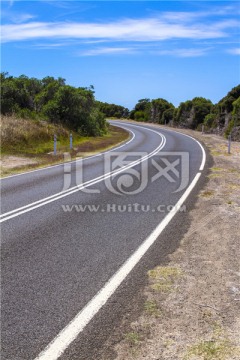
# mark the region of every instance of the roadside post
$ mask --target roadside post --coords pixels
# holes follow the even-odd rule
[[[204,134],[204,125],[202,125],[202,134]]]
[[[72,150],[73,146],[72,139],[73,141],[72,134],[70,134],[70,135],[70,150]]]
[[[231,152],[231,133],[228,137],[228,154],[232,153]]]
[[[57,137],[54,133],[54,155],[56,155],[57,151]]]

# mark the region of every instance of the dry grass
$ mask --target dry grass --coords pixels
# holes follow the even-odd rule
[[[198,342],[188,347],[187,351],[184,357],[184,360],[193,360],[197,359],[202,360],[200,359],[207,360],[225,360],[236,359],[240,354],[240,348],[236,344],[232,343],[226,335],[223,328],[221,326],[217,325],[208,340],[202,339]]]
[[[201,192],[199,196],[204,198],[208,198],[213,196],[214,195],[214,191],[212,190],[205,190]]]
[[[148,315],[152,316],[159,317],[161,313],[158,307],[158,305],[156,301],[152,300],[147,300],[144,304],[144,309]]]
[[[134,331],[127,333],[125,336],[126,340],[129,342],[130,346],[136,346],[138,345],[140,341],[140,337],[138,333],[136,332],[132,332]]]
[[[81,137],[78,133],[72,132],[73,138],[73,149],[69,152],[69,139],[70,131],[64,127],[54,125],[44,122],[13,118],[15,117],[2,117],[1,122],[1,144],[2,164],[1,175],[5,176],[28,170],[59,163],[64,161],[64,153],[68,152],[72,160],[78,157],[88,156],[89,154],[105,150],[117,145],[129,138],[129,134],[126,130],[113,126],[109,126],[109,131],[107,135],[96,137]],[[53,139],[55,133],[57,136],[57,155],[53,155]],[[14,157],[14,161],[10,160]]]
[[[151,284],[151,288],[156,291],[167,292],[171,291],[173,289],[173,285],[176,278],[178,278],[181,274],[181,270],[177,268],[173,267],[166,267],[158,266],[154,269],[149,271],[148,274]]]
[[[69,131],[61,126],[57,126],[44,121],[36,121],[32,120],[20,119],[13,117],[3,116],[1,119],[1,150],[3,154],[36,154],[48,152],[52,150],[53,138],[54,134],[56,134],[58,139],[63,141],[68,139],[69,135]]]

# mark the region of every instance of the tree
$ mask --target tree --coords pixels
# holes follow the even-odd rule
[[[133,109],[130,113],[130,118],[135,120],[138,121],[149,121],[150,117],[150,110],[151,106],[150,99],[146,98],[144,99],[140,99],[136,105],[135,106],[134,111]]]
[[[106,126],[103,114],[99,112],[96,106],[94,97],[92,92],[84,88],[75,88],[67,85],[59,87],[54,96],[43,108],[43,112],[52,122],[64,124],[76,131],[78,131],[85,135],[96,136],[106,131]]]
[[[161,123],[163,124],[167,124],[174,119],[174,115],[175,109],[176,108],[172,107],[164,111],[161,119]]]
[[[209,129],[214,128],[212,127],[216,127],[216,115],[215,113],[211,113],[205,116],[203,124]]]
[[[1,113],[4,115],[11,114],[18,110],[19,97],[17,85],[13,77],[8,76],[8,73],[1,73]]]
[[[232,105],[233,105],[232,117],[234,121],[234,126],[240,126],[240,95],[237,100],[234,101]]]
[[[170,103],[166,100],[161,98],[157,98],[159,99],[152,100],[151,105],[151,120],[152,122],[156,122],[162,124],[163,124],[168,120],[169,122],[171,115],[173,115],[174,108],[173,104]],[[166,111],[171,109],[171,112],[166,113],[165,116],[163,116]]]
[[[233,102],[239,98],[240,96],[240,85],[234,87],[224,98],[219,101],[218,105],[219,111],[220,113],[227,112],[231,112],[233,109]]]
[[[129,109],[119,105],[106,103],[107,102],[102,102],[98,101],[97,104],[100,111],[108,118],[114,117],[115,118],[128,118],[129,114]]]
[[[234,125],[228,124],[231,122],[233,115],[234,117],[233,112],[236,112],[236,107],[234,110],[234,104],[236,100],[240,97],[240,85],[239,85],[235,87],[230,91],[228,93],[225,97],[221,99],[217,105],[217,118],[216,120],[218,128],[220,132],[225,131],[224,129],[228,128],[227,132],[232,132],[228,129]],[[235,117],[235,118],[237,122],[236,115]]]
[[[213,105],[211,101],[202,97],[197,97],[192,100],[194,112],[193,125],[194,128],[197,128],[198,125],[202,123],[207,115],[211,112],[211,107],[212,109]]]
[[[210,100],[200,97],[195,97],[194,99],[184,102],[180,103],[179,107],[176,114],[175,121],[179,126],[195,129],[197,128],[199,124],[203,123],[206,116],[210,113],[213,106],[212,102]]]
[[[104,116],[97,107],[96,101],[94,97],[94,90],[93,86],[86,88],[82,87],[76,88],[65,84],[65,79],[60,77],[56,79],[48,76],[40,80],[23,75],[16,77],[9,76],[8,73],[1,73],[1,113],[5,115],[14,113],[18,116],[32,118],[38,117],[43,118],[55,123],[60,123],[74,130],[79,131],[85,135],[99,135],[107,131]]]

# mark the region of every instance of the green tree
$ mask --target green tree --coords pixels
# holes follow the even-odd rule
[[[240,85],[234,87],[224,98],[219,101],[218,105],[219,113],[228,112],[228,113],[232,111],[233,111],[233,102],[239,98],[240,96]]]
[[[106,131],[106,126],[103,114],[100,113],[96,106],[94,96],[91,90],[84,88],[76,88],[66,85],[64,86],[60,86],[56,92],[52,100],[48,101],[46,105],[43,108],[43,112],[52,122],[64,124],[76,131],[78,131],[85,135],[101,135],[101,133]]]
[[[149,121],[150,117],[150,110],[151,106],[150,99],[146,98],[142,99],[140,99],[137,104],[136,104],[134,109],[130,112],[130,118],[135,120],[138,121]]]
[[[97,107],[96,101],[94,97],[94,86],[77,88],[65,84],[65,79],[60,77],[56,79],[48,76],[40,80],[23,75],[16,77],[9,76],[8,73],[1,73],[1,113],[5,115],[14,113],[20,117],[31,118],[43,118],[55,123],[60,123],[70,128],[80,132],[86,135],[99,135],[105,132],[107,128],[104,116]],[[119,111],[120,107],[114,110]]]
[[[210,113],[213,106],[212,102],[209,100],[202,97],[197,97],[192,100],[193,106],[194,116],[193,123],[193,127],[195,128],[204,121],[205,117]]]
[[[216,127],[216,115],[215,113],[211,113],[205,116],[203,124],[209,129]]]
[[[240,95],[237,100],[234,101],[232,105],[233,105],[232,117],[234,122],[234,126],[240,126]]]
[[[174,108],[173,104],[170,103],[166,100],[161,98],[157,98],[159,99],[152,100],[151,105],[151,120],[152,122],[156,122],[162,124],[164,124],[167,120],[169,121],[172,114],[173,114]],[[166,116],[163,116],[166,111],[171,109],[172,110],[164,115]]]
[[[211,109],[213,108],[213,105],[211,101],[202,97],[195,97],[194,99],[184,102],[180,103],[179,107],[176,114],[175,121],[179,126],[195,129],[197,128],[199,124],[203,123],[206,116],[211,113]]]
[[[164,111],[161,119],[161,123],[163,124],[167,124],[174,119],[175,108],[173,107],[170,108]]]
[[[18,103],[19,105],[19,95],[17,85],[13,77],[9,76],[8,77],[8,73],[1,73],[1,113],[4,115],[10,115],[18,110],[19,108]]]
[[[102,102],[98,101],[97,104],[99,109],[106,117],[111,118],[111,117],[118,118],[127,118],[129,115],[129,110],[126,108],[122,106],[114,104],[110,104],[105,102]]]

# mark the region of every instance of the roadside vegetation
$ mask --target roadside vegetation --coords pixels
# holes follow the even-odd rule
[[[66,84],[65,78],[47,76],[42,79],[30,78],[24,75],[15,77],[3,72],[1,76],[1,133],[2,175],[6,175],[36,167],[57,163],[63,161],[65,152],[69,153],[72,158],[83,156],[111,147],[127,139],[129,135],[126,131],[108,125],[106,118],[117,119],[129,119],[166,125],[179,128],[187,128],[199,130],[204,126],[204,132],[227,136],[231,134],[233,140],[240,140],[240,85],[236,86],[217,104],[213,104],[210,100],[200,97],[180,103],[178,108],[166,100],[161,98],[151,100],[147,98],[139,100],[132,111],[123,106],[99,101],[95,99],[93,86],[77,88]],[[57,138],[57,155],[53,155],[53,140],[55,134]],[[70,133],[73,137],[73,149],[69,149]]]
[[[226,138],[231,132],[232,139],[240,141],[240,84],[231,90],[227,95],[216,104],[214,104],[209,100],[202,97],[196,97],[190,100],[180,103],[179,107],[175,108],[173,104],[162,98],[151,100],[147,98],[139,100],[132,111],[130,113],[130,118],[136,121],[142,121],[182,128],[188,128],[194,130],[202,130],[202,126],[204,126],[204,131],[207,132],[225,136]]]
[[[1,73],[1,115],[14,115],[15,117],[36,120],[45,120],[52,124],[64,126],[78,133],[83,136],[100,136],[107,133],[107,126],[104,114],[99,111],[94,95],[94,90],[92,86],[85,88],[81,87],[77,88],[67,85],[63,78],[46,77],[40,80],[35,78],[29,78],[24,75],[17,77],[9,76],[8,73]]]
[[[73,142],[72,150],[70,150],[70,132],[68,128],[61,125],[52,124],[46,121],[21,119],[13,116],[2,116],[1,123],[1,175],[4,176],[44,166],[58,163],[64,161],[64,154],[68,154],[71,159],[87,156],[98,151],[102,151],[114,146],[128,139],[130,134],[125,130],[114,126],[108,126],[108,131],[105,135],[92,137],[87,136],[83,136],[77,132],[71,131]],[[54,136],[57,135],[57,154],[53,156]]]
[[[13,117],[3,116],[1,120],[1,145],[2,155],[17,155],[40,156],[53,153],[53,144],[54,134],[57,138],[57,153],[61,154],[66,151],[70,152],[70,133],[72,133],[73,145],[72,155],[76,155],[76,151],[80,149],[84,152],[92,152],[112,146],[128,138],[129,134],[125,130],[111,126],[108,126],[108,132],[103,136],[94,136],[96,137],[82,136],[77,132],[73,131],[69,132],[69,129],[61,125],[56,125],[43,121],[36,120],[34,121],[30,121],[26,119],[20,119]]]
[[[124,119],[129,118],[129,113],[130,113],[129,109],[119,105],[113,104],[111,104],[104,102],[97,101],[97,105],[99,109],[106,117],[107,118],[115,118],[117,119],[126,118]]]
[[[127,113],[127,109],[113,104],[107,106],[95,100],[93,86],[86,88],[81,87],[77,88],[67,85],[62,77],[56,78],[48,76],[40,80],[23,75],[16,77],[11,76],[7,73],[1,73],[1,135],[2,175],[7,175],[16,172],[63,161],[64,152],[68,152],[72,158],[103,150],[122,142],[130,136],[125,130],[109,126],[106,120],[106,116],[119,117]],[[54,136],[57,136],[57,155],[53,156]],[[73,138],[73,147],[70,152],[70,133]]]
[[[1,73],[1,115],[14,116],[20,119],[29,119],[37,121],[46,121],[50,124],[66,127],[82,136],[102,136],[106,134],[108,130],[105,118],[129,119],[166,125],[182,128],[188,128],[194,130],[202,130],[203,125],[206,132],[227,136],[231,134],[233,140],[240,140],[240,85],[236,86],[224,97],[215,105],[210,100],[203,97],[196,97],[190,100],[183,102],[177,107],[163,98],[159,98],[150,100],[149,98],[140,99],[132,111],[120,105],[97,101],[94,95],[94,88],[92,85],[88,87],[75,87],[67,85],[64,79],[60,77],[56,78],[48,76],[40,80],[35,78],[30,78],[24,75],[17,77],[10,76],[8,73]]]

